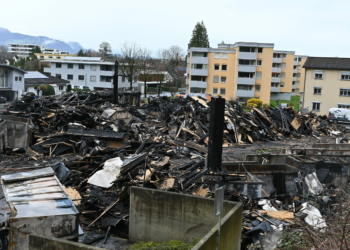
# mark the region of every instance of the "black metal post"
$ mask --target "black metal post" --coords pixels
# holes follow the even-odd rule
[[[119,65],[119,63],[116,59],[115,64],[115,72],[113,76],[113,101],[112,99],[113,104],[118,104],[118,75],[119,69],[118,71]]]
[[[209,134],[208,157],[208,169],[217,172],[222,171],[222,154],[223,132],[224,121],[225,103],[225,99],[220,97],[216,98],[212,97],[210,104],[210,113]]]

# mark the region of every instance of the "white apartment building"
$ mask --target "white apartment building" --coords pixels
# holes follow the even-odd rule
[[[31,53],[33,48],[38,47],[39,47],[43,54],[62,54],[66,55],[71,53],[65,51],[61,51],[57,49],[44,48],[46,47],[42,45],[30,44],[25,44],[9,43],[8,46],[8,52],[11,53],[16,54],[20,57],[24,57],[22,58],[28,57],[30,53]]]
[[[112,89],[113,87],[114,62],[110,62],[104,61],[99,57],[66,57],[62,60],[47,60],[43,61],[50,63],[50,67],[43,68],[45,73],[50,73],[52,76],[70,81],[72,88],[81,88],[79,89],[88,88],[91,90]],[[125,77],[119,75],[118,80],[119,90],[125,90],[129,88],[130,84]],[[132,84],[133,90],[138,90],[138,84],[139,83],[135,82]]]

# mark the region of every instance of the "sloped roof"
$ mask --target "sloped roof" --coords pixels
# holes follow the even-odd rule
[[[49,76],[51,77],[43,78],[25,78],[25,85],[33,85],[50,84],[60,84],[58,85],[66,84],[70,83],[70,81],[62,79],[55,77]]]
[[[325,57],[308,57],[308,58],[305,63],[304,62],[303,68],[310,69],[322,69],[341,70],[350,70],[350,58],[345,58]]]
[[[24,78],[26,79],[33,78],[47,78],[49,77],[37,71],[27,71],[27,73]]]
[[[25,74],[27,73],[27,72],[17,67],[5,64],[0,64],[0,67],[6,67],[14,69],[20,71]]]

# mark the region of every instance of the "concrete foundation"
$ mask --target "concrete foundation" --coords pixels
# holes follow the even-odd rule
[[[140,241],[152,241],[163,242],[171,240],[180,240],[186,242],[193,242],[193,239],[207,237],[201,240],[201,247],[196,249],[206,249],[211,250],[216,248],[204,247],[211,242],[217,241],[215,237],[217,230],[215,227],[218,221],[218,217],[214,216],[214,199],[155,190],[136,187],[131,187],[130,202],[129,237],[129,241],[133,242]],[[222,237],[223,247],[220,249],[240,249],[240,245],[242,218],[242,203],[224,201],[224,205],[222,217],[224,217],[222,232]]]
[[[43,236],[35,235],[29,235],[29,248],[26,249],[33,250],[85,250],[103,250],[103,248],[100,248],[69,241],[63,239],[53,238]]]

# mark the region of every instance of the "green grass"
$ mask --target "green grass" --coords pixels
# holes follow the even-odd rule
[[[160,242],[151,242],[153,241],[147,242],[139,242],[135,244],[131,247],[131,250],[189,250],[193,248],[199,241],[199,237],[197,240],[196,238],[192,244],[186,243],[180,241],[172,240],[168,242],[158,243]]]
[[[300,100],[300,96],[293,96],[292,95],[291,100],[279,100],[279,104],[283,103],[287,103],[289,106],[289,103],[293,103],[294,105],[294,110],[299,110]],[[279,106],[276,103],[276,101],[272,100],[270,101],[270,105],[272,105],[276,107]]]

